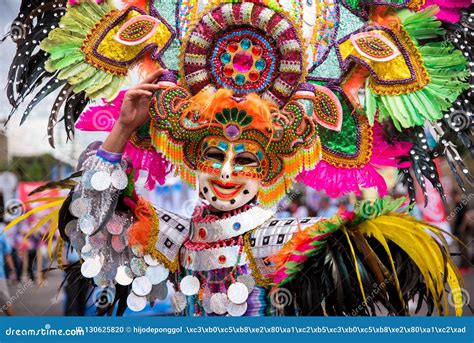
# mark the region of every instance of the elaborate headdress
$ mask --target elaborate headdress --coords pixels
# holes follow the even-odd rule
[[[269,166],[265,177],[261,200],[268,203],[286,191],[296,174],[298,180],[335,197],[350,192],[360,193],[361,187],[376,187],[381,194],[386,193],[386,185],[376,168],[387,166],[398,167],[413,200],[416,180],[425,193],[425,180],[429,180],[439,192],[443,192],[433,159],[444,154],[460,185],[472,180],[460,157],[457,145],[462,144],[471,151],[471,109],[467,59],[472,59],[472,36],[466,13],[460,22],[443,26],[435,17],[438,11],[434,6],[419,10],[425,1],[396,1],[360,2],[316,1],[311,4],[300,1],[282,4],[277,1],[212,1],[206,6],[195,0],[163,2],[158,9],[152,0],[127,0],[124,9],[116,9],[111,1],[78,1],[50,0],[24,2],[10,33],[19,47],[9,74],[8,96],[15,109],[31,94],[36,92],[23,117],[24,121],[37,103],[60,88],[51,113],[48,128],[51,144],[55,125],[62,119],[71,139],[77,119],[77,127],[88,130],[108,130],[118,116],[121,89],[133,66],[139,65],[142,71],[161,66],[181,75],[180,87],[158,92],[153,101],[152,122],[136,131],[126,150],[135,168],[150,171],[148,185],[163,181],[172,163],[188,183],[193,183],[193,171],[197,162],[197,152],[205,136],[218,135],[233,139],[232,135],[257,142]],[[466,4],[456,0],[451,7],[439,15],[453,22]],[[88,101],[102,99],[115,102],[107,108],[94,107],[81,115]],[[431,124],[432,145],[421,127]],[[269,124],[261,126],[260,116],[264,112]],[[96,117],[107,115],[105,127]],[[387,122],[395,128],[387,136]],[[245,104],[259,103],[259,109]],[[65,113],[59,116],[62,106]]]

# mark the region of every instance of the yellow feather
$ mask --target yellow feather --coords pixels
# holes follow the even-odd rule
[[[357,226],[361,231],[361,232],[369,237],[375,238],[383,247],[387,255],[391,265],[392,269],[392,273],[394,280],[399,296],[401,303],[405,305],[399,282],[397,273],[393,259],[387,242],[383,234],[376,225],[374,225],[370,220],[362,223]]]
[[[42,218],[41,219],[35,226],[33,226],[23,238],[23,240],[27,240],[28,237],[33,233],[39,229],[47,222],[53,218],[54,216],[58,216],[59,210],[59,209],[55,211]]]
[[[359,284],[363,298],[365,303],[367,303],[367,299],[366,298],[361,276],[354,249],[352,243],[345,227],[346,226],[342,226],[341,228],[348,242],[352,256],[354,260],[354,264],[356,272],[357,277],[359,282]]]

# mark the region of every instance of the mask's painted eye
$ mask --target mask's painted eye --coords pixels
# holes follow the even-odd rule
[[[209,147],[205,152],[204,154],[204,158],[210,160],[220,162],[224,162],[226,155],[223,151],[217,148],[213,147]]]
[[[234,159],[234,164],[242,166],[248,166],[255,167],[259,165],[259,161],[257,157],[253,154],[249,152],[242,152],[237,155]]]

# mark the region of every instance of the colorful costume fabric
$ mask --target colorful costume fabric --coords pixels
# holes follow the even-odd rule
[[[415,298],[428,305],[428,312],[449,313],[447,284],[452,293],[459,291],[461,279],[449,255],[442,231],[408,216],[400,200],[385,199],[362,203],[352,213],[341,213],[330,219],[276,219],[272,207],[289,192],[295,180],[335,197],[352,192],[360,195],[362,188],[375,187],[383,197],[388,189],[378,168],[397,167],[413,204],[417,186],[427,197],[426,181],[445,197],[433,159],[444,155],[461,187],[472,179],[457,150],[462,144],[472,152],[471,133],[472,96],[469,80],[472,64],[472,28],[469,21],[470,11],[462,0],[442,12],[420,0],[398,1],[275,1],[170,1],[158,6],[151,0],[127,0],[125,8],[117,9],[111,1],[23,1],[17,22],[25,29],[20,36],[11,33],[19,48],[10,70],[8,92],[14,111],[29,95],[33,97],[22,119],[43,99],[59,89],[47,127],[52,145],[55,124],[63,120],[70,139],[75,129],[109,132],[120,114],[124,86],[133,66],[138,65],[143,73],[159,67],[167,68],[149,105],[150,121],[135,130],[122,155],[108,152],[97,142],[85,150],[78,167],[80,173],[63,185],[72,189],[65,202],[54,199],[49,207],[60,207],[48,219],[60,228],[61,239],[81,254],[81,263],[68,267],[69,275],[81,275],[113,295],[108,306],[139,311],[148,303],[163,298],[168,280],[174,285],[173,304],[177,313],[192,315],[376,315],[380,304],[388,314],[409,314],[408,303]],[[134,193],[134,182],[140,170],[147,170],[150,189],[172,171],[191,187],[198,186],[202,200],[191,220],[152,206]],[[456,315],[462,313],[462,299],[453,296]],[[86,109],[88,102],[103,99],[104,104]],[[451,22],[442,24],[435,15]],[[293,301],[281,301],[282,294]]]

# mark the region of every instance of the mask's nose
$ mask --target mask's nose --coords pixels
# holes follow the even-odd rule
[[[226,180],[230,179],[232,174],[233,167],[232,163],[233,164],[234,155],[232,151],[229,151],[223,164],[220,175],[221,179]]]

